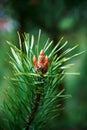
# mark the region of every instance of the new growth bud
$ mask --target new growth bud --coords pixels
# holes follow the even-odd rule
[[[45,57],[44,50],[41,50],[39,56],[38,55],[38,60],[37,60],[35,55],[33,58],[33,63],[35,70],[35,71],[39,71],[43,74],[47,72],[49,61],[49,59],[47,55]]]

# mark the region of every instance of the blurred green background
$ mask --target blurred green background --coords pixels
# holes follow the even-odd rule
[[[79,46],[72,54],[85,50],[87,50],[87,0],[17,0],[19,1],[13,0],[0,0],[0,107],[1,107],[3,103],[3,99],[5,98],[4,93],[4,91],[6,91],[8,84],[9,86],[8,81],[4,79],[5,76],[9,76],[11,75],[9,63],[8,64],[9,57],[8,59],[9,48],[6,42],[7,40],[17,45],[18,45],[18,42],[17,31],[21,32],[27,32],[31,34],[34,34],[36,38],[38,34],[38,30],[40,29],[42,30],[41,43],[45,43],[48,37],[54,40],[54,46],[61,37],[64,36],[64,41],[67,40],[69,41],[67,48],[79,44]],[[64,104],[64,109],[60,118],[55,120],[56,121],[52,123],[50,130],[52,129],[53,130],[52,127],[56,130],[87,130],[87,52],[70,61],[76,65],[71,69],[70,69],[66,72],[80,72],[80,76],[67,75],[62,86],[66,89],[66,93],[71,94],[72,98],[68,99]]]

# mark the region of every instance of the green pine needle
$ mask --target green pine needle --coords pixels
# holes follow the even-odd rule
[[[68,74],[72,75],[73,74],[78,75],[78,73],[67,73],[66,70],[67,69],[73,66],[75,64],[70,64],[64,65],[65,62],[83,53],[84,53],[84,51],[69,57],[66,57],[66,54],[77,48],[78,45],[68,49],[60,54],[62,55],[57,56],[57,53],[66,46],[68,42],[67,41],[62,45],[61,46],[61,42],[63,42],[63,36],[60,40],[48,55],[49,60],[49,64],[47,72],[44,75],[42,72],[42,74],[38,71],[36,72],[32,61],[33,57],[35,54],[39,55],[39,49],[41,45],[40,40],[41,34],[41,30],[39,30],[38,40],[36,45],[35,43],[33,34],[30,38],[30,35],[25,33],[24,33],[23,37],[24,39],[24,43],[22,43],[20,36],[18,32],[19,42],[20,48],[18,48],[14,45],[11,43],[7,41],[10,47],[11,51],[10,59],[10,63],[12,67],[13,77],[10,78],[12,83],[11,89],[7,92],[5,93],[6,97],[5,101],[4,102],[4,108],[5,120],[7,120],[8,124],[8,129],[11,130],[40,130],[44,129],[45,125],[57,116],[59,115],[58,111],[60,108],[60,104],[57,103],[58,99],[62,98],[66,98],[70,96],[71,95],[64,95],[64,90],[58,91],[58,86],[63,80],[65,75]],[[43,49],[45,53],[50,49],[53,43],[53,41],[47,40],[47,41],[42,48]],[[22,46],[24,47],[22,50]]]

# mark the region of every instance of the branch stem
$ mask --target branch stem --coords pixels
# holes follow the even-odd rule
[[[32,109],[30,114],[29,115],[25,129],[26,130],[31,130],[30,127],[35,118],[36,113],[39,107],[41,97],[42,93],[42,88],[43,84],[38,84],[40,85],[36,86],[37,88],[36,89],[36,93],[34,98],[33,101]]]

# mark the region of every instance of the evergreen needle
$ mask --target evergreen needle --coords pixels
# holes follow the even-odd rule
[[[20,48],[18,48],[14,45],[11,43],[7,41],[10,47],[12,55],[9,55],[10,59],[10,62],[9,62],[12,66],[12,70],[13,76],[9,79],[12,81],[12,85],[10,91],[8,88],[8,91],[6,90],[5,94],[7,98],[4,102],[4,107],[5,111],[4,112],[6,116],[6,120],[8,121],[9,125],[9,130],[40,130],[44,129],[47,124],[50,120],[52,120],[57,116],[59,115],[60,106],[63,104],[57,102],[59,100],[63,98],[63,100],[71,96],[64,93],[66,89],[62,89],[60,92],[58,89],[59,85],[67,74],[72,75],[79,75],[79,73],[75,72],[67,72],[66,69],[70,68],[75,65],[73,63],[65,65],[64,63],[69,60],[85,52],[85,51],[78,53],[68,57],[65,55],[77,48],[78,45],[75,46],[64,51],[59,55],[57,55],[58,51],[62,50],[68,43],[68,41],[61,45],[63,41],[63,36],[59,41],[53,49],[53,41],[49,41],[49,39],[48,38],[44,46],[43,47],[40,43],[41,34],[41,30],[39,30],[38,39],[35,45],[35,42],[33,34],[30,38],[30,35],[26,33],[25,32],[22,38],[23,38],[23,47],[25,48],[22,48],[22,44],[21,37],[18,32],[19,42]],[[51,52],[50,52],[47,57],[47,50],[49,53],[49,48],[51,48]],[[40,47],[42,47],[42,49],[39,54]]]

